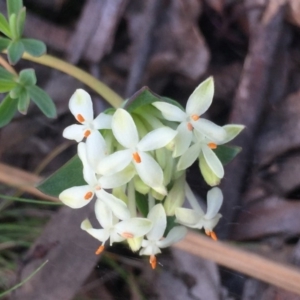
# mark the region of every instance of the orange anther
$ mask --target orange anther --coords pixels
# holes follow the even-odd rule
[[[87,138],[91,133],[91,131],[90,130],[86,130],[84,133],[84,137]]]
[[[217,241],[218,240],[217,236],[214,231],[205,230],[206,235],[211,237],[214,241]]]
[[[190,117],[195,121],[199,120],[200,117],[198,115],[194,114]]]
[[[96,250],[95,254],[98,255],[102,253],[104,249],[104,246],[102,245]]]
[[[208,147],[212,149],[216,149],[217,147],[217,145],[216,144],[211,142],[212,143],[208,143]]]
[[[80,114],[78,114],[76,118],[78,122],[83,123],[85,121],[84,117]]]
[[[89,192],[86,193],[84,197],[85,200],[89,200],[93,197],[93,193],[89,191]]]
[[[153,255],[151,255],[149,261],[151,265],[152,269],[155,269],[157,264],[157,260],[155,256]]]
[[[132,233],[124,232],[121,234],[122,237],[127,238],[133,238],[134,236]]]
[[[193,127],[191,123],[187,123],[187,127],[189,131],[192,131],[193,129]]]
[[[137,163],[141,163],[141,158],[138,153],[139,152],[134,152],[132,155],[135,162]]]

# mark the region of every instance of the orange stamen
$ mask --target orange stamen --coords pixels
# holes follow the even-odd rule
[[[92,198],[93,194],[92,192],[87,192],[84,197],[85,200],[90,200]]]
[[[196,121],[200,119],[200,116],[199,116],[195,114],[194,114],[190,117],[195,121]]]
[[[84,133],[84,137],[87,138],[91,133],[91,131],[90,130],[86,130]]]
[[[83,123],[85,121],[84,117],[80,114],[78,114],[76,118],[78,122]]]
[[[137,163],[141,163],[141,158],[138,153],[139,152],[134,152],[132,155],[135,162]]]
[[[187,123],[187,127],[189,131],[192,131],[193,129],[193,127],[191,123]]]
[[[212,143],[208,143],[208,147],[212,149],[216,149],[217,147],[217,145],[216,144],[211,142]]]
[[[134,236],[132,233],[124,232],[121,234],[122,237],[127,238],[133,238]]]
[[[153,255],[151,255],[149,261],[152,268],[153,269],[155,269],[157,264],[157,260],[155,256]]]
[[[95,254],[98,255],[102,253],[104,249],[104,246],[102,245],[96,250]]]
[[[205,230],[206,235],[211,237],[214,241],[217,241],[218,239],[216,233],[213,231]]]

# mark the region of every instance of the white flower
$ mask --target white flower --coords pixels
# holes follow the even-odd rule
[[[96,254],[100,254],[104,249],[104,244],[109,238],[111,246],[115,242],[120,242],[128,238],[132,238],[141,237],[151,230],[152,226],[152,222],[144,218],[131,218],[127,220],[119,222],[118,218],[115,217],[110,208],[107,204],[100,200],[97,200],[95,204],[95,211],[96,217],[98,221],[102,227],[102,229],[97,229],[93,228],[88,218],[81,223],[81,229],[86,231],[95,238],[102,242],[101,246],[97,249]]]
[[[142,255],[149,255],[150,259],[149,261],[153,269],[156,267],[156,259],[155,255],[161,252],[160,248],[165,248],[181,240],[185,236],[187,231],[185,227],[179,226],[172,228],[165,238],[163,237],[167,224],[166,214],[162,204],[157,204],[152,208],[148,214],[147,219],[151,220],[153,225],[152,229],[146,234],[147,240],[145,238],[142,242],[142,248],[139,254]]]
[[[177,129],[178,133],[174,141],[175,146],[174,149],[173,156],[176,157],[180,156],[187,150],[191,143],[193,138],[193,129],[201,133],[213,141],[220,141],[224,139],[226,135],[225,130],[221,127],[208,120],[199,117],[211,106],[214,90],[213,78],[210,77],[199,85],[188,99],[185,112],[176,106],[165,102],[154,102],[153,105],[162,112],[162,113],[166,120],[180,122],[180,124]]]
[[[191,203],[194,209],[180,208],[176,208],[175,211],[176,221],[181,224],[191,228],[196,228],[200,229],[204,228],[206,234],[216,240],[217,238],[213,230],[213,229],[217,224],[222,215],[218,213],[223,201],[223,195],[221,191],[217,186],[208,191],[207,196],[207,210],[205,214],[196,200],[191,198],[195,196],[187,191],[186,195],[188,199]]]
[[[63,136],[68,139],[77,141],[78,142],[82,141],[84,137],[87,138],[94,131],[99,132],[99,136],[100,134],[99,129],[111,129],[111,120],[112,116],[101,113],[93,120],[93,110],[91,97],[88,93],[81,89],[77,89],[70,99],[69,104],[69,109],[76,119],[82,125],[75,124],[67,127],[63,132]]]
[[[168,144],[175,136],[177,132],[168,127],[161,127],[150,132],[140,140],[139,139],[137,128],[130,114],[125,110],[120,108],[116,110],[112,120],[112,130],[114,135],[117,140],[125,149],[116,152],[103,159],[98,166],[98,171],[100,174],[111,175],[122,170],[132,163],[143,182],[159,193],[162,194],[166,194],[166,190],[163,184],[163,173],[161,168],[151,155],[145,152],[161,148]]]

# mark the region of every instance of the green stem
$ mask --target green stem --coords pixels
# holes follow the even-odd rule
[[[134,184],[132,179],[128,184],[128,206],[130,213],[131,218],[136,217],[136,204],[135,189]]]
[[[119,107],[123,104],[123,99],[106,85],[88,73],[77,67],[64,61],[49,55],[44,55],[40,57],[34,57],[24,52],[23,59],[25,59],[34,62],[56,69],[69,75],[77,79],[88,86],[96,92],[106,100],[110,104],[114,107]]]

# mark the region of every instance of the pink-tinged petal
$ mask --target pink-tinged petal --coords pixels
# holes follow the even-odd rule
[[[109,206],[99,199],[97,199],[95,203],[95,214],[98,221],[103,228],[111,228],[113,225],[113,216],[112,211]]]
[[[75,117],[77,121],[84,124],[92,122],[93,118],[93,110],[92,101],[90,96],[87,92],[82,89],[77,89],[73,95],[71,97],[69,103],[69,108],[71,112]]]
[[[187,114],[191,116],[194,115],[200,116],[201,115],[209,108],[212,102],[213,97],[214,93],[214,82],[212,77],[209,77],[196,88],[189,98],[187,102],[186,109]]]
[[[136,126],[131,116],[126,110],[120,108],[118,109],[117,109],[112,118],[112,130],[115,137],[119,143],[123,146],[127,148],[133,148],[137,145],[139,140],[138,133]]]
[[[133,177],[136,173],[135,169],[131,163],[129,166],[128,166],[123,170],[119,172],[109,176],[101,176],[100,180],[99,178],[99,183],[101,187],[105,189],[109,189],[119,187],[129,182]]]
[[[92,226],[89,220],[87,219],[81,223],[81,229],[85,231],[95,238],[103,243],[105,243],[106,240],[108,240],[110,234],[108,230],[102,229],[98,229],[92,228]]]
[[[160,248],[165,248],[170,246],[176,243],[184,238],[187,233],[187,229],[185,227],[181,226],[175,226],[177,227],[173,227],[165,238],[157,242],[157,246]]]
[[[197,144],[192,145],[180,158],[177,165],[177,169],[180,170],[184,170],[191,166],[197,159],[199,157],[201,150],[201,146],[199,143],[195,143]]]
[[[118,219],[125,220],[130,218],[130,213],[128,209],[126,204],[121,200],[117,198],[113,195],[109,193],[102,189],[98,191],[96,191],[96,193],[97,197],[101,200],[111,209],[113,213]]]
[[[192,124],[195,129],[196,130],[205,135],[212,142],[216,142],[218,145],[218,143],[223,141],[226,137],[226,133],[225,129],[208,120],[200,118],[196,121],[191,121]]]
[[[108,115],[104,113],[100,113],[93,121],[92,123],[95,129],[111,129],[112,117],[111,115]]]
[[[107,176],[114,174],[123,170],[129,165],[132,160],[132,154],[131,150],[127,149],[125,150],[121,150],[114,153],[106,157],[101,160],[97,167],[97,173],[100,174]]]
[[[224,177],[224,169],[222,164],[217,156],[207,145],[203,145],[202,147],[202,151],[205,159],[208,165],[213,172],[217,177],[222,178]]]
[[[63,137],[70,140],[74,140],[77,142],[78,142],[82,141],[84,137],[85,127],[84,125],[73,124],[65,128],[62,135],[63,135]]]
[[[177,131],[178,133],[176,136],[174,140],[175,148],[174,146],[173,157],[178,157],[185,153],[189,147],[192,141],[193,133],[193,131],[188,129],[188,122],[183,122],[177,127]]]
[[[182,122],[186,120],[187,118],[187,116],[185,112],[178,107],[174,105],[164,102],[155,102],[151,104],[154,106],[159,110],[160,110],[166,120],[173,121]]]
[[[139,163],[134,162],[135,167],[138,174],[143,182],[159,193],[164,195],[166,194],[166,190],[163,184],[163,172],[161,168],[157,162],[147,153],[140,151],[138,153],[141,159],[141,162]]]
[[[97,166],[104,157],[105,157],[107,149],[106,147],[106,143],[103,137],[100,133],[99,131],[95,130],[90,134],[86,141],[86,151],[87,159],[89,163],[94,170],[96,170]]]
[[[207,219],[211,219],[215,217],[218,213],[220,209],[223,202],[223,196],[222,191],[217,187],[215,187],[208,191],[207,196],[207,211],[205,215],[206,220]]]
[[[67,189],[60,193],[59,198],[64,204],[70,207],[75,209],[80,208],[88,204],[95,194],[93,192],[88,185],[85,186],[77,186]]]
[[[163,235],[165,231],[167,223],[165,210],[164,209],[162,205],[163,204],[156,204],[149,212],[147,218],[152,221],[153,225],[152,229],[150,231],[147,235],[148,240],[158,240],[163,237]]]
[[[138,143],[137,148],[141,151],[150,151],[161,148],[165,146],[173,140],[177,134],[177,131],[174,130],[168,127],[161,127],[150,132],[142,138],[142,140]]]
[[[152,223],[150,220],[143,218],[130,218],[130,219],[123,221],[122,221],[115,225],[115,229],[121,236],[129,238],[134,238],[143,236],[148,233],[151,229],[152,227]]]
[[[203,219],[203,215],[191,209],[183,208],[176,208],[175,211],[176,221],[181,224],[191,228],[196,228],[199,221],[199,220]]]

